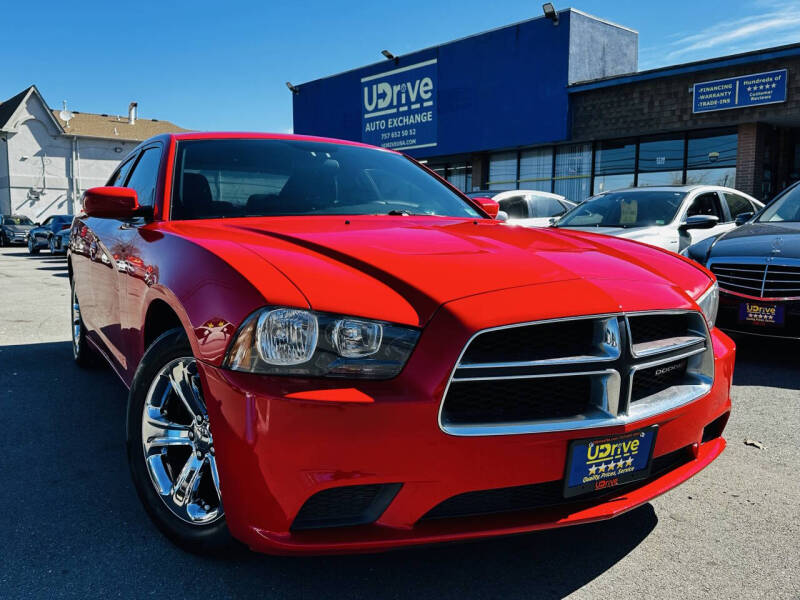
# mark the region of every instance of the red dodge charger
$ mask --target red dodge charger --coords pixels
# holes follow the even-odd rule
[[[74,220],[69,250],[74,358],[80,366],[107,360],[129,389],[126,436],[131,475],[144,507],[157,526],[176,543],[195,551],[216,550],[236,539],[259,551],[278,553],[371,551],[407,545],[509,534],[612,518],[684,482],[722,453],[736,347],[714,324],[718,300],[716,281],[707,270],[672,253],[627,240],[568,230],[516,228],[493,219],[498,207],[489,200],[471,200],[410,157],[356,143],[300,136],[190,133],[155,137],[141,144],[120,164],[107,185],[84,193],[84,213]]]

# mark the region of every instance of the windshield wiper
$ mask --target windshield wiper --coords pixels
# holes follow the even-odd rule
[[[389,211],[385,214],[392,216],[413,216],[413,213],[411,213],[403,209],[393,209]]]

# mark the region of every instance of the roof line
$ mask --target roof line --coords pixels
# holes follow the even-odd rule
[[[438,48],[505,29],[515,27],[535,21],[548,18],[545,15],[542,15],[522,20],[464,36],[437,44],[432,45],[397,56],[400,59],[413,56],[417,54],[438,49]],[[389,62],[388,60],[372,62],[371,63],[314,79],[298,84],[297,87],[301,87],[308,84],[336,77]],[[558,15],[571,12],[575,12],[584,16],[603,23],[631,31],[638,34],[638,32],[621,25],[594,16],[573,8],[570,7],[557,11]]]
[[[603,23],[607,25],[622,29],[634,33],[639,34],[639,31],[634,29],[586,12],[579,9],[571,8],[566,9],[567,10],[581,15]]]
[[[573,83],[567,88],[570,93],[579,92],[648,80],[663,77],[669,77],[738,65],[759,63],[774,59],[800,55],[800,43],[786,45],[750,51],[742,53],[707,59],[631,73]]]
[[[35,93],[51,121],[60,133],[64,132],[63,128],[52,113],[50,108],[35,84],[32,85],[8,100],[11,100],[17,97],[22,96],[13,110],[9,115],[5,123],[0,123],[0,128],[5,127],[19,110],[22,105],[27,101],[31,94]]]

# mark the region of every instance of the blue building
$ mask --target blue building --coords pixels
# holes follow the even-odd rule
[[[294,132],[354,140],[403,151],[423,161],[462,190],[534,189],[555,192],[577,201],[613,187],[675,183],[718,183],[737,187],[758,197],[767,197],[800,177],[800,106],[793,99],[793,73],[800,69],[800,44],[643,72],[637,71],[638,34],[631,29],[570,9],[557,12],[557,18],[539,17],[298,85],[293,96]]]

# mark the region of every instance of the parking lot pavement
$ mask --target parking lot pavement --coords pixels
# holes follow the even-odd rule
[[[108,368],[84,372],[73,366],[69,341],[68,280],[65,259],[42,254],[31,258],[23,248],[2,248],[0,254],[0,598],[188,597],[283,598],[315,597],[426,598],[545,598],[571,595],[576,598],[800,598],[800,345],[740,342],[733,393],[734,411],[725,434],[729,447],[716,462],[687,483],[647,505],[608,522],[488,541],[404,550],[376,555],[299,558],[269,557],[242,551],[223,558],[201,558],[182,552],[166,541],[148,521],[129,480],[123,442],[126,390]],[[744,444],[744,439],[758,440],[764,449]]]

